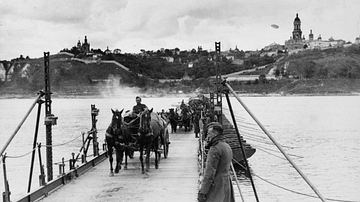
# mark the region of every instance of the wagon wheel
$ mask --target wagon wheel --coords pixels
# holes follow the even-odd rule
[[[169,134],[168,130],[165,130],[164,141],[163,148],[164,156],[165,160],[168,156],[169,146],[170,143],[169,140]]]
[[[158,152],[158,163],[160,163],[161,155],[161,151],[160,153],[161,147],[161,138],[162,137],[158,136],[158,148],[156,148]]]
[[[134,147],[135,144],[134,143],[130,143],[129,146],[131,146],[127,148],[126,151],[127,156],[131,159],[133,159],[135,150]]]
[[[133,159],[134,155],[134,149],[128,149],[127,154],[130,159]]]
[[[164,155],[165,160],[166,159],[168,155],[169,145],[169,143],[168,142],[164,142],[166,143],[163,145]]]

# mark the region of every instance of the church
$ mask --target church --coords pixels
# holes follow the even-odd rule
[[[80,40],[78,41],[77,46],[78,50],[81,52],[86,54],[90,52],[90,43],[88,43],[87,36],[85,36],[84,43],[81,43]]]
[[[294,29],[292,33],[292,36],[289,40],[285,41],[285,47],[287,50],[302,49],[304,45],[305,38],[303,37],[302,39],[301,22],[301,21],[297,14],[296,13],[296,17],[294,20]]]
[[[328,41],[326,41],[322,40],[321,34],[317,39],[314,39],[314,36],[311,29],[310,32],[308,40],[305,39],[305,36],[302,36],[301,23],[301,21],[297,13],[296,16],[294,20],[294,29],[292,33],[292,35],[289,40],[285,41],[285,48],[290,52],[295,50],[308,49],[326,49],[330,48],[343,47],[345,43],[345,41],[340,39],[341,40],[336,40],[331,37]]]

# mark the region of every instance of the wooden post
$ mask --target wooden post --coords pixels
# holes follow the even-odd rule
[[[95,105],[91,105],[91,110],[92,124],[92,128],[91,128],[93,139],[93,155],[94,157],[98,155],[99,155],[99,144],[97,140],[98,139],[97,134],[97,129],[96,125],[97,121],[96,116],[98,115],[99,111],[100,110],[96,108]]]
[[[3,192],[3,202],[9,202],[11,201],[10,198],[11,193],[10,190],[9,184],[7,179],[6,170],[6,165],[5,161],[6,157],[6,153],[2,158],[3,166],[4,180],[5,188],[5,192]]]
[[[31,190],[31,186],[33,170],[34,162],[36,151],[35,152],[37,140],[38,134],[39,125],[40,119],[41,109],[41,105],[43,102],[44,101],[40,100],[38,102],[38,110],[36,122],[34,138],[33,143],[33,148],[31,161],[30,170],[28,185],[28,194]],[[43,95],[43,92],[39,92],[42,93]]]

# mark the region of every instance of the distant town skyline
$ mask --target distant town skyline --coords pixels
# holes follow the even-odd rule
[[[20,0],[12,1],[3,1],[0,6],[0,60],[10,60],[21,55],[33,58],[42,57],[43,53],[48,51],[52,54],[57,54],[61,49],[74,47],[77,41],[87,36],[92,48],[109,49],[121,49],[123,53],[139,53],[141,49],[150,50],[158,50],[162,48],[188,50],[201,46],[205,50],[215,50],[214,44],[217,40],[221,42],[221,50],[233,49],[237,46],[241,50],[259,50],[273,43],[282,44],[292,36],[294,18],[297,12],[302,20],[301,28],[306,38],[310,34],[311,29],[315,36],[321,35],[324,40],[331,38],[340,39],[354,43],[356,37],[360,37],[360,0],[305,0],[300,2],[284,0],[272,1],[261,0],[254,2],[250,2],[243,0],[219,0],[209,1],[205,0],[193,1],[188,0],[178,1],[113,0],[105,1],[92,1],[80,0],[75,2],[70,0],[56,1],[36,0],[32,1]]]

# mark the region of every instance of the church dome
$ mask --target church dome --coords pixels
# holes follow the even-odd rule
[[[296,14],[296,19],[295,17],[294,22],[300,22],[300,17],[299,19],[298,14]]]

